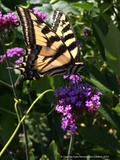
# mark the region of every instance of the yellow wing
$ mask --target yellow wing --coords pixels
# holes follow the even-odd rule
[[[24,80],[29,79],[29,80],[34,79],[38,79],[42,77],[46,74],[49,73],[51,77],[52,76],[61,75],[71,73],[75,71],[76,70],[80,70],[81,68],[81,63],[76,67],[74,58],[73,57],[67,48],[65,44],[55,32],[45,23],[43,21],[41,18],[27,10],[21,7],[16,6],[16,9],[20,18],[22,24],[24,40],[28,48],[25,49],[25,52],[26,56],[25,56],[23,61],[18,69],[20,70],[22,75],[24,76]]]

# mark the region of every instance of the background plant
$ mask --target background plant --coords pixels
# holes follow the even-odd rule
[[[81,51],[86,65],[81,74],[84,81],[94,86],[103,93],[101,104],[98,112],[94,115],[85,114],[79,117],[77,124],[77,130],[75,134],[73,149],[73,155],[109,155],[109,159],[119,159],[120,147],[119,141],[120,135],[119,99],[120,73],[120,31],[120,11],[119,0],[117,1],[112,0],[98,1],[94,0],[88,1],[62,1],[36,0],[27,2],[25,1],[15,1],[11,0],[11,4],[6,0],[1,2],[1,7],[2,14],[13,12],[15,5],[22,5],[29,9],[35,8],[39,11],[48,12],[48,17],[47,22],[50,26],[52,23],[52,16],[55,9],[62,10],[69,13],[70,19],[75,31],[80,44]],[[59,155],[67,155],[69,141],[71,136],[67,133],[62,131],[61,126],[61,115],[54,111],[51,112],[51,103],[56,103],[57,101],[52,92],[50,92],[43,96],[35,105],[33,109],[27,117],[25,121],[27,128],[27,134],[30,151],[30,157],[38,159],[43,155],[47,155],[51,160],[58,159]],[[17,89],[23,108],[25,114],[30,105],[36,98],[39,95],[44,91],[51,88],[55,90],[55,89],[68,83],[68,79],[64,80],[62,76],[57,76],[53,79],[48,75],[38,81],[31,81],[23,82],[22,77],[17,83]],[[11,88],[4,84],[0,82],[0,137],[1,143],[0,148],[2,149],[4,144],[6,143],[13,132],[17,124],[17,117],[15,116],[14,105],[14,96]],[[25,159],[24,138],[22,126],[9,146],[7,152],[4,152],[1,158],[2,160],[13,159]],[[26,47],[23,40],[22,31],[21,27],[18,27],[6,34],[5,43],[6,48],[9,49],[16,47],[24,48]],[[5,61],[0,63],[0,80],[10,85],[10,81]],[[19,75],[18,71],[14,70],[13,78],[15,82]],[[0,43],[0,55],[4,54],[2,43]],[[13,64],[16,59],[14,57],[9,59]]]

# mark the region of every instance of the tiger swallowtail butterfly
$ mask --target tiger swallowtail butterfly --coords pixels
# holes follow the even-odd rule
[[[25,49],[25,56],[22,63],[20,65],[17,69],[20,70],[24,78],[24,80],[27,80],[38,79],[49,73],[50,76],[53,77],[57,75],[70,75],[78,73],[80,69],[84,67],[84,63],[83,62],[79,62],[80,53],[79,52],[76,35],[67,14],[62,11],[57,10],[54,12],[53,19],[53,24],[51,28],[39,17],[26,9],[22,8],[23,7],[16,6],[16,10],[19,16],[22,25],[24,40],[28,48]]]

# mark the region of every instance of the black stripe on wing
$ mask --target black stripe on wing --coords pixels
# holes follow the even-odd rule
[[[57,10],[54,12],[53,19],[53,24],[52,28],[59,36],[61,38],[65,44],[67,48],[72,55],[75,60],[78,61],[79,61],[79,57],[80,55],[79,51],[78,46],[76,35],[73,28],[71,23],[67,15],[68,14],[66,14],[62,11]]]

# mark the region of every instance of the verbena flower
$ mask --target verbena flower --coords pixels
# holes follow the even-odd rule
[[[16,27],[20,26],[19,25],[18,20],[19,17],[15,15],[15,12],[11,13],[9,13],[2,15],[1,10],[0,12],[0,33],[4,32],[8,32],[11,28]]]
[[[15,47],[16,48],[7,49],[7,55],[8,57],[19,56],[22,54],[24,54],[24,52],[23,48]]]
[[[78,46],[79,51],[83,50],[82,49],[83,44],[80,42],[79,41]]]
[[[46,22],[47,17],[48,19],[47,14],[49,13],[42,14],[42,11],[40,11],[38,12],[34,7],[33,10],[29,10],[39,17],[45,22]]]
[[[66,129],[69,133],[73,134],[73,132],[75,132],[77,128],[77,126],[75,126],[76,120],[78,116],[83,115],[83,113],[88,113],[88,114],[97,112],[99,107],[100,107],[100,95],[102,95],[102,93],[90,85],[86,83],[84,85],[83,83],[79,84],[78,82],[74,83],[75,79],[76,76],[70,76],[73,81],[74,82],[71,82],[63,88],[62,86],[54,91],[54,95],[56,96],[58,102],[56,103],[58,104],[53,104],[51,105],[56,105],[56,110],[61,113],[63,114],[62,122],[62,126],[60,127],[65,131]]]
[[[23,48],[15,47],[16,48],[7,49],[7,55],[8,57],[21,56],[19,55],[24,54],[24,52]],[[2,62],[6,59],[6,55],[4,54],[5,55],[0,55],[1,60],[0,61],[1,62]]]
[[[17,63],[17,67],[19,67],[23,60],[23,57],[20,57],[19,59],[14,62]]]
[[[64,79],[68,78],[74,82],[72,83],[79,83],[77,82],[82,81],[81,76],[80,78],[80,74],[76,75],[70,75],[72,76],[64,75],[63,77]]]
[[[85,29],[82,31],[84,36],[91,36],[91,31],[89,29]]]
[[[6,59],[6,55],[0,55],[1,60],[0,61],[1,62],[2,62]]]

